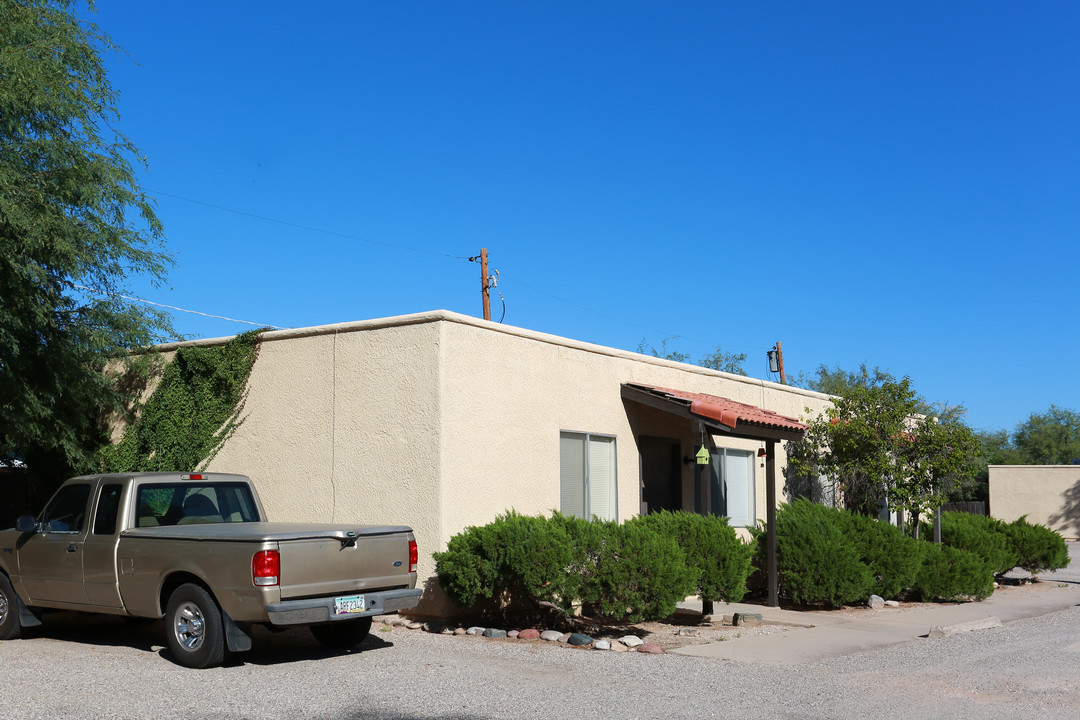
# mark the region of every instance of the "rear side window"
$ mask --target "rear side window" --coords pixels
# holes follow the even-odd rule
[[[92,534],[99,535],[112,535],[116,533],[116,529],[122,485],[118,484],[109,484],[102,486],[99,495]]]
[[[140,484],[136,504],[136,527],[168,526],[189,524],[255,522],[260,519],[249,486],[244,483],[218,483],[206,484],[182,483]]]

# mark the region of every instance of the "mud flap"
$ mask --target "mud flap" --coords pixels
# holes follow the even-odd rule
[[[17,606],[18,610],[20,627],[25,628],[37,627],[42,625],[41,620],[28,609],[20,598],[16,595]]]
[[[224,626],[227,649],[231,652],[245,652],[250,650],[252,646],[252,642],[250,636],[242,630],[239,627],[227,613],[223,611],[222,615]]]

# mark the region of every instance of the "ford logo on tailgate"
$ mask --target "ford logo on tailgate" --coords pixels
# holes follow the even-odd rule
[[[393,564],[394,567],[399,567],[403,564],[402,561],[395,561]]]

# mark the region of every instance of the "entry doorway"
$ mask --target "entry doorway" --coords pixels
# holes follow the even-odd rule
[[[681,443],[679,439],[644,436],[639,436],[638,443],[641,460],[641,494],[640,511],[642,515],[663,510],[675,511],[682,509],[682,474]]]

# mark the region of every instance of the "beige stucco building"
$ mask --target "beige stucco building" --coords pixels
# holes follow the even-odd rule
[[[389,522],[412,525],[421,548],[420,578],[434,574],[432,555],[467,526],[485,524],[511,508],[523,514],[548,514],[553,510],[622,520],[649,509],[676,508],[729,515],[734,525],[747,525],[766,515],[765,440],[745,438],[746,431],[784,440],[800,418],[820,412],[830,399],[819,393],[480,320],[443,310],[394,318],[265,333],[249,381],[241,424],[204,470],[245,473],[255,481],[269,516],[273,520]],[[775,444],[779,498],[783,498],[784,443]],[[710,450],[709,465],[694,462],[702,442]]]
[[[1074,540],[1080,538],[1080,465],[1043,466],[1021,465],[989,466],[989,500],[991,516],[1009,522],[1026,515],[1029,522],[1043,524],[1061,534],[1064,538]]]

